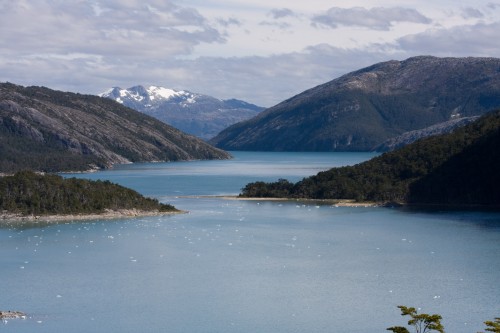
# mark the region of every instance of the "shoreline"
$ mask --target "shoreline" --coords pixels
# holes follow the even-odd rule
[[[20,223],[24,222],[37,223],[37,222],[54,223],[65,221],[80,221],[100,219],[120,219],[138,217],[158,216],[182,214],[188,212],[180,210],[160,212],[162,211],[146,211],[134,209],[129,209],[111,210],[107,209],[103,213],[85,214],[67,214],[61,215],[57,214],[49,215],[24,215],[17,213],[2,213],[0,216],[0,223]]]
[[[230,195],[212,195],[207,195],[205,196],[185,196],[185,198],[218,198],[226,200],[257,201],[293,202],[298,202],[322,204],[328,204],[337,207],[373,207],[396,208],[402,208],[412,210],[428,211],[441,210],[448,210],[453,211],[457,210],[470,211],[500,211],[500,205],[461,204],[425,204],[394,202],[393,201],[381,202],[368,201],[364,202],[359,202],[352,199],[321,199],[299,198],[290,198],[260,197],[241,197],[237,195],[232,196]]]
[[[287,198],[265,197],[242,197],[235,195],[234,196],[228,195],[195,195],[191,196],[178,196],[181,198],[217,198],[225,200],[252,201],[263,201],[286,202],[303,202],[334,205],[340,207],[383,207],[387,205],[383,203],[373,202],[357,202],[351,199],[319,199],[297,198]]]

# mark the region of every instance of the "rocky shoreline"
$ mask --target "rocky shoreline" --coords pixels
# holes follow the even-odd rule
[[[376,207],[387,206],[387,203],[375,202],[358,202],[354,200],[350,199],[319,199],[297,198],[288,198],[266,197],[249,197],[225,195],[220,196],[218,195],[204,195],[198,196],[179,196],[185,198],[218,198],[226,200],[253,201],[265,201],[288,202],[299,202],[313,204],[319,204],[336,206],[341,207]],[[397,205],[391,203],[390,206]]]
[[[156,216],[171,215],[185,213],[185,211],[167,211],[163,212],[159,211],[146,211],[134,209],[110,210],[109,209],[102,213],[88,214],[48,215],[26,215],[15,213],[4,212],[0,214],[0,223],[5,222],[15,223],[30,222],[53,222],[81,220],[108,219],[114,219],[138,217]]]

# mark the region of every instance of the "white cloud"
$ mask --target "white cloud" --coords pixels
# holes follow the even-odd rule
[[[464,8],[462,12],[462,17],[466,18],[483,18],[484,16],[484,14],[478,9],[470,7],[466,7],[468,8]]]
[[[443,56],[500,56],[500,47],[497,36],[500,29],[500,3],[489,0],[463,0],[458,7],[452,0],[437,0],[430,4],[414,0],[406,1],[404,9],[398,0],[385,0],[377,3],[378,8],[370,8],[371,2],[364,0],[338,0],[332,9],[322,0],[295,2],[283,0],[169,0],[19,0],[0,2],[0,80],[26,85],[43,85],[56,89],[98,94],[112,86],[128,87],[139,84],[152,84],[209,94],[221,98],[240,98],[259,105],[270,106],[316,85],[376,62],[424,54]]]
[[[292,16],[292,17],[295,16],[295,13],[291,10],[287,8],[282,8],[278,9],[274,8],[268,14],[268,16],[270,16],[275,19],[279,19]]]
[[[498,41],[498,31],[500,31],[500,22],[496,22],[489,24],[479,23],[479,24],[454,27],[450,29],[444,29],[442,28],[429,30],[423,33],[402,37],[397,41],[399,48],[410,53],[429,53],[440,56],[473,56],[496,57],[500,56],[500,49]]]
[[[312,20],[313,25],[318,26],[325,26],[336,29],[340,26],[353,26],[364,27],[379,30],[388,30],[393,26],[395,22],[406,22],[428,24],[432,21],[414,9],[398,7],[387,8],[379,7],[368,9],[360,7],[347,8],[332,7],[322,14],[314,16]]]
[[[86,1],[72,2],[74,1],[62,2],[55,6],[53,1],[15,2],[3,9],[1,16],[2,25],[9,28],[0,29],[0,38],[6,45],[15,46],[15,49],[3,48],[2,52],[13,51],[17,54],[40,53],[98,53],[105,56],[115,56],[119,53],[121,58],[149,56],[157,52],[167,56],[189,53],[199,43],[224,42],[223,36],[214,28],[194,9],[180,7],[169,2],[157,1],[148,6],[143,5],[141,1],[108,1],[98,5]]]

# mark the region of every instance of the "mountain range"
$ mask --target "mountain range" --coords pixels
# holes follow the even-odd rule
[[[303,92],[264,111],[255,117],[233,125],[221,132],[209,142],[220,148],[228,150],[280,151],[371,151],[388,139],[410,131],[418,130],[455,119],[481,115],[500,106],[500,58],[440,58],[428,56],[420,56],[401,61],[394,60],[380,63],[347,74],[336,79]]]
[[[215,148],[198,138],[187,134],[154,118],[124,106],[109,99],[96,96],[57,91],[42,87],[25,87],[3,82],[0,86],[0,161],[0,172],[12,172],[25,169],[50,172],[55,171],[76,171],[109,167],[117,163],[213,159],[227,159],[231,156],[226,152]]]
[[[156,118],[185,132],[207,140],[213,137],[224,129],[235,123],[249,119],[261,112],[264,108],[236,99],[221,100],[207,95],[199,94],[183,90],[177,90],[156,86],[146,87],[140,85],[125,89],[114,87],[98,96],[109,98],[131,108]]]

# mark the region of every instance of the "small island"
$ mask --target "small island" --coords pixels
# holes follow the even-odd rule
[[[182,212],[171,205],[162,203],[155,199],[145,197],[133,190],[107,181],[70,178],[66,179],[60,176],[52,174],[39,174],[32,171],[21,171],[9,176],[0,177],[0,219],[6,221],[47,221],[76,220],[100,218],[113,218],[173,214]]]

